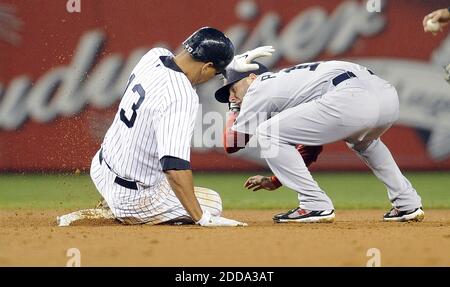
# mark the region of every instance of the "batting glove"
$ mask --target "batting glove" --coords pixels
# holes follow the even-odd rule
[[[259,69],[259,65],[251,62],[255,59],[261,57],[271,56],[275,50],[272,46],[262,46],[239,55],[235,56],[232,61],[227,67],[227,69],[231,69],[240,72],[246,72]]]
[[[202,216],[200,220],[196,223],[204,227],[231,227],[244,226],[248,226],[246,225],[248,224],[237,221],[218,216],[212,216],[208,211],[204,211]]]

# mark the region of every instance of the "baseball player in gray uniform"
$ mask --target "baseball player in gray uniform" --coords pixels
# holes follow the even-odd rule
[[[194,86],[205,82],[221,72],[230,64],[230,68],[244,71],[252,68],[251,59],[269,54],[270,48],[262,47],[258,50],[252,51],[250,57],[240,57],[233,61],[234,49],[232,42],[219,30],[205,26],[192,34],[183,44],[184,50],[175,56],[168,50],[161,48],[154,48],[145,55],[133,69],[113,122],[106,134],[100,149],[93,158],[90,172],[92,180],[105,201],[103,208],[80,210],[57,218],[58,226],[67,226],[78,220],[88,218],[114,218],[126,224],[195,223],[205,227],[218,226],[245,226],[245,223],[221,217],[222,203],[220,196],[217,192],[207,188],[194,187],[190,161],[190,145],[199,102]]]
[[[298,146],[315,147],[342,140],[371,168],[374,173],[386,186],[393,208],[383,216],[385,221],[421,221],[424,216],[421,199],[411,184],[402,174],[388,149],[379,138],[399,117],[399,100],[395,87],[377,76],[365,67],[353,63],[340,61],[328,61],[326,62],[306,63],[271,73],[261,64],[258,70],[242,73],[227,69],[227,79],[225,85],[215,93],[218,102],[229,103],[233,111],[230,115],[236,119],[227,121],[233,123],[230,130],[243,140],[226,141],[242,144],[235,151],[244,146],[250,136],[255,136],[261,148],[261,156],[266,160],[276,179],[298,193],[299,206],[287,212],[275,215],[273,219],[277,222],[334,222],[335,215],[333,203],[311,175],[302,156],[298,152]],[[277,187],[269,177],[256,176],[248,179],[244,186],[248,188],[273,190]]]

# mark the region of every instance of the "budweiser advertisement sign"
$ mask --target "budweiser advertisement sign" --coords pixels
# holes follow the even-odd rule
[[[82,0],[41,0],[37,1],[17,0],[2,0],[0,7],[0,171],[39,171],[87,169],[113,118],[132,68],[151,47],[165,47],[175,52],[179,50],[181,42],[194,31],[203,26],[211,26],[222,30],[231,38],[239,53],[263,45],[273,45],[276,49],[275,55],[261,61],[274,70],[302,62],[336,59],[353,61],[366,66],[396,86],[400,95],[401,111],[399,121],[383,137],[401,168],[413,170],[429,170],[450,169],[450,86],[444,81],[442,68],[450,63],[450,35],[445,32],[434,37],[422,32],[422,19],[424,15],[436,9],[448,6],[448,1],[395,0],[347,1],[282,0],[278,1],[216,1],[196,0],[192,1]],[[257,147],[250,147],[232,157],[223,154],[222,134],[227,106],[214,101],[213,93],[222,84],[219,78],[197,87],[201,104],[192,143],[192,164],[195,169],[229,171],[263,169],[266,165],[260,160]],[[318,170],[357,170],[365,168],[358,158],[341,142],[327,145],[314,168]]]

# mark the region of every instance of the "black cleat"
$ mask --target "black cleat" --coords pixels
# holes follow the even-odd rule
[[[335,215],[334,210],[330,210],[310,211],[297,207],[285,213],[276,214],[273,218],[274,222],[279,223],[287,223],[291,222],[302,223],[329,223],[334,222]]]
[[[396,208],[393,208],[383,216],[383,221],[394,222],[417,221],[418,222],[422,221],[424,218],[424,212],[422,207],[414,209],[405,211],[401,211]]]

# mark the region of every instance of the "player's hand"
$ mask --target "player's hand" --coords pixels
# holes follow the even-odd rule
[[[275,50],[272,46],[262,46],[239,55],[235,56],[232,61],[227,67],[227,69],[231,69],[240,72],[245,72],[259,69],[259,64],[250,63],[255,59],[261,57],[271,56]]]
[[[232,227],[243,226],[247,226],[247,224],[245,223],[230,219],[218,216],[212,216],[208,211],[204,211],[202,217],[197,223],[198,224],[204,227]]]
[[[440,9],[433,12],[425,16],[423,20],[423,27],[425,32],[429,32],[427,28],[427,21],[431,19],[433,22],[437,22],[441,24],[441,28],[446,25],[447,25],[450,20],[450,13],[447,8],[443,9]]]
[[[240,112],[240,104],[236,103],[229,103],[229,110],[233,112],[238,113]]]
[[[450,64],[449,64],[444,68],[445,72],[445,77],[446,81],[450,84]]]
[[[253,189],[253,191],[257,191],[261,189],[265,189],[271,191],[272,191],[278,188],[280,186],[276,186],[272,181],[270,177],[269,177],[258,175],[248,178],[244,185],[245,188],[249,189]]]

